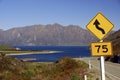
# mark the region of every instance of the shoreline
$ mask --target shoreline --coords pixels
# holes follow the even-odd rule
[[[34,52],[30,51],[32,52],[20,53],[9,53],[5,54],[8,56],[15,55],[23,55],[36,54],[46,54],[59,53],[63,51],[44,51]]]

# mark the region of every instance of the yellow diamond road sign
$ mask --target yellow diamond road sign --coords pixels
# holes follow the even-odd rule
[[[92,56],[111,56],[112,54],[112,46],[111,42],[95,42],[91,43],[91,50]]]
[[[104,15],[101,14],[103,13],[99,13],[86,25],[88,26],[86,26],[88,30],[94,34],[97,38],[101,40],[111,31],[114,26]]]

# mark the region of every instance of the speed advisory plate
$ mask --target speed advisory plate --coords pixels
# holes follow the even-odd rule
[[[112,46],[111,42],[94,42],[92,43],[91,44],[91,50],[92,56],[112,56]]]

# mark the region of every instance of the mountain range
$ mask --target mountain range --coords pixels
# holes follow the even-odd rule
[[[72,45],[89,45],[89,43],[97,40],[94,36],[90,34],[88,30],[84,29],[79,26],[75,25],[72,25],[64,26],[57,23],[53,24],[43,25],[38,24],[40,25],[34,25],[22,27],[12,28],[13,29],[4,30],[0,29],[0,44],[4,44],[12,46],[39,46],[44,45],[51,46]]]

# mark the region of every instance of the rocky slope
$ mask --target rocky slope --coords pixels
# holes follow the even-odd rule
[[[119,63],[120,63],[120,30],[119,30],[110,35],[104,40],[107,41],[111,41],[113,46],[112,45],[113,49],[113,55],[115,56],[105,58],[108,59],[109,61],[109,59],[114,62]]]

